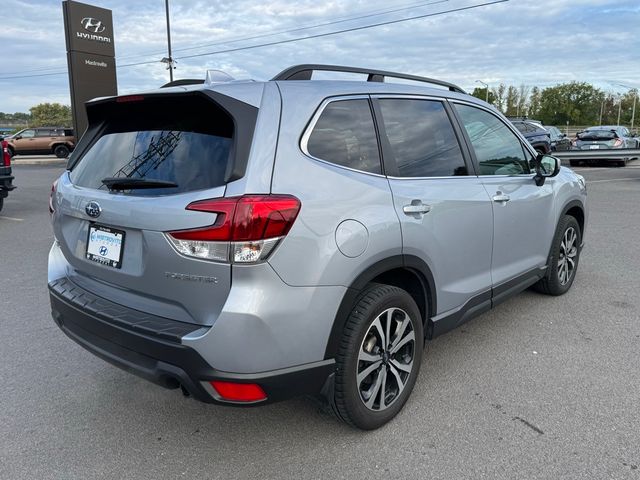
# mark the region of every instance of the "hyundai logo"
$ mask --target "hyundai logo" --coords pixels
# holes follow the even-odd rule
[[[102,33],[106,28],[100,20],[89,17],[86,17],[81,20],[82,27],[86,30],[95,33]]]
[[[85,206],[85,211],[87,215],[93,218],[96,218],[100,216],[102,210],[99,204],[95,201],[91,201]]]
[[[102,256],[106,256],[108,252],[108,251],[107,247],[103,246],[99,248],[99,254]]]

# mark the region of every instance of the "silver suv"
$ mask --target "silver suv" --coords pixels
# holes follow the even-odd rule
[[[290,68],[267,82],[205,80],[127,96],[98,99],[87,104],[89,127],[52,190],[50,206],[56,240],[50,252],[48,281],[54,321],[69,337],[103,359],[168,388],[177,388],[203,402],[253,406],[304,394],[322,394],[340,419],[360,429],[374,429],[392,419],[406,403],[419,374],[424,343],[454,328],[530,286],[550,295],[564,294],[574,282],[587,219],[585,180],[550,156],[538,156],[523,136],[495,109],[447,82],[395,73],[334,66],[304,65]],[[311,80],[318,69],[365,75],[363,81]],[[384,82],[396,77],[404,83]]]

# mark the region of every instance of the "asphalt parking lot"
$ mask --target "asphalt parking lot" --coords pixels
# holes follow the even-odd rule
[[[557,299],[527,291],[459,329],[431,342],[424,356],[421,374],[409,403],[395,420],[377,431],[362,433],[338,423],[310,399],[299,399],[255,409],[238,409],[201,404],[127,374],[88,353],[65,336],[50,319],[46,279],[46,258],[52,239],[47,203],[51,183],[64,167],[40,165],[15,165],[17,191],[10,192],[0,219],[0,479],[175,478],[350,478],[405,478],[640,479],[640,164],[634,161],[625,168],[578,168],[588,181],[590,215],[585,248],[572,291]]]

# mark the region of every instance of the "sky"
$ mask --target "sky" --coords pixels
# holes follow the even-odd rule
[[[171,35],[176,78],[204,78],[207,69],[220,69],[239,79],[267,80],[289,66],[302,63],[324,63],[365,67],[422,75],[456,83],[468,91],[480,86],[477,79],[496,87],[499,83],[545,87],[571,81],[587,81],[606,91],[624,93],[628,87],[640,87],[640,0],[514,0],[453,12],[446,12],[493,1],[489,0],[299,0],[170,0]],[[2,55],[0,74],[0,112],[26,112],[32,106],[42,102],[70,103],[61,0],[2,0],[4,22],[0,25],[0,51]],[[168,72],[160,60],[167,52],[164,0],[87,0],[87,2],[113,11],[118,84],[120,95],[157,87],[168,81]],[[333,35],[231,52],[220,51],[304,37],[429,14],[436,15]],[[152,62],[143,65],[126,66],[137,62]],[[208,54],[190,58],[183,57],[202,53]]]

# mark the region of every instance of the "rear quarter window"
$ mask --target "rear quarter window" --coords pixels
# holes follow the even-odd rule
[[[306,153],[318,159],[342,166],[366,172],[378,174],[382,174],[376,133],[369,101],[365,99],[355,99],[351,100],[337,100],[330,103],[325,107],[313,128],[306,143]]]

